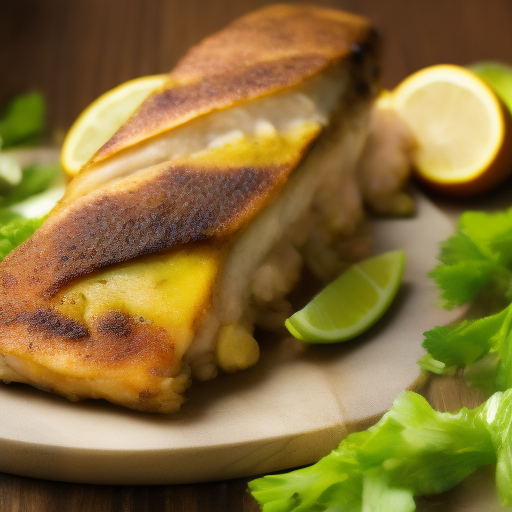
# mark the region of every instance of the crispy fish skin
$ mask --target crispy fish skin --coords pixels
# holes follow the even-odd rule
[[[10,370],[3,379],[27,383],[39,388],[60,394],[71,400],[86,398],[102,398],[139,410],[169,412],[174,412],[183,401],[182,393],[188,385],[188,371],[180,372],[176,369],[173,343],[166,331],[153,325],[147,325],[118,311],[108,311],[94,322],[94,332],[90,332],[81,325],[61,315],[53,308],[41,308],[2,328],[2,358]]]
[[[285,143],[281,159],[278,151],[270,152],[271,161],[265,166],[230,166],[221,168],[207,156],[213,153],[223,160],[230,159],[223,148],[199,156],[161,165],[80,198],[66,208],[58,210],[27,242],[5,258],[0,268],[0,353],[6,356],[5,362],[19,373],[11,379],[18,380],[31,375],[24,381],[69,397],[102,397],[129,407],[150,411],[171,412],[177,409],[183,400],[180,394],[188,384],[188,368],[181,364],[182,346],[191,343],[190,333],[204,310],[209,309],[215,275],[209,285],[207,296],[201,295],[196,304],[195,318],[186,332],[163,328],[126,312],[124,302],[116,309],[108,309],[89,320],[80,314],[80,306],[63,308],[58,293],[79,278],[101,269],[163,251],[205,240],[211,248],[228,244],[231,236],[271,201],[318,135],[318,128],[312,125],[302,136],[291,152]],[[178,379],[176,385],[171,385],[173,377]]]
[[[192,242],[208,239],[225,239],[260,211],[278,192],[318,135],[318,130],[306,134],[294,153],[286,153],[282,162],[274,161],[264,166],[225,166],[221,168],[215,163],[196,158],[190,158],[166,163],[78,199],[66,208],[56,211],[34,235],[17,250],[7,256],[0,268],[0,282],[6,283],[9,291],[4,300],[14,297],[14,288],[30,290],[32,298],[51,299],[67,282],[104,267]]]
[[[247,161],[237,165],[191,156],[140,169],[135,175],[91,187],[84,185],[98,167],[141,144],[147,144],[187,122],[213,112],[291,88],[331,67],[343,66],[349,69],[351,83],[344,101],[370,99],[375,79],[375,35],[365,19],[330,10],[282,5],[267,8],[240,19],[191,50],[170,75],[169,85],[152,95],[73,180],[65,197],[38,231],[0,264],[0,379],[24,382],[72,398],[102,398],[131,408],[149,411],[172,412],[180,407],[183,392],[189,383],[188,368],[181,362],[182,345],[190,342],[190,335],[184,336],[113,306],[88,321],[58,305],[59,292],[93,272],[162,251],[169,252],[196,242],[221,246],[219,268],[233,238],[277,198],[291,176],[321,135],[321,125],[316,125],[264,166]],[[210,307],[216,274],[208,276],[209,293],[199,294],[187,333],[192,333]]]
[[[127,122],[96,154],[90,162],[91,166],[120,151],[202,115],[217,109],[224,109],[295,85],[350,56],[356,46],[368,44],[375,36],[369,23],[365,18],[335,10],[308,6],[296,6],[283,4],[267,7],[236,20],[220,32],[205,39],[192,49],[188,53],[169,74],[169,83],[151,95]],[[361,86],[366,85],[364,76],[361,81]]]

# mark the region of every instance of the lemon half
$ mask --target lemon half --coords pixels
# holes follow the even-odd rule
[[[61,165],[65,173],[70,176],[76,175],[80,169],[110,138],[148,96],[152,91],[161,86],[168,79],[168,75],[162,74],[143,77],[131,80],[122,84],[99,97],[81,113],[68,132],[64,141],[61,153]]]
[[[459,196],[472,196],[489,190],[505,179],[512,171],[512,119],[508,111],[491,88],[473,72],[455,65],[437,65],[422,70],[405,79],[393,92],[393,107],[415,135],[418,146],[414,162],[416,176],[425,184],[436,191]]]

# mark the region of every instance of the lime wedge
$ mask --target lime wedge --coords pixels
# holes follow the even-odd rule
[[[303,308],[285,321],[286,327],[293,336],[303,341],[314,343],[330,343],[349,340],[364,332],[376,322],[388,308],[397,292],[402,278],[405,259],[405,253],[401,250],[395,250],[365,260],[350,267],[316,296]]]

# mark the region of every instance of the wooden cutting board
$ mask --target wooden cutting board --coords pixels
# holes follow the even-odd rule
[[[425,273],[435,266],[439,242],[452,233],[454,225],[424,196],[417,196],[418,214],[412,219],[379,220],[374,222],[375,253],[398,248],[405,249],[407,258],[403,285],[391,309],[377,325],[356,340],[342,344],[322,346],[306,346],[283,332],[261,339],[261,360],[254,368],[231,375],[222,375],[210,382],[194,383],[186,395],[188,400],[177,414],[167,416],[133,412],[107,403],[91,401],[76,403],[18,384],[0,385],[0,471],[40,478],[102,484],[164,484],[221,480],[276,471],[314,462],[334,448],[348,433],[368,426],[387,410],[401,391],[418,387],[423,380],[415,361],[422,355],[422,332],[455,319],[455,314],[436,308],[437,292]]]

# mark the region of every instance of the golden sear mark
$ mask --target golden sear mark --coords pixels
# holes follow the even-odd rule
[[[364,18],[334,10],[310,6],[275,5],[266,7],[236,20],[221,31],[192,48],[169,75],[169,82],[149,97],[127,123],[99,150],[90,163],[95,164],[127,148],[215,110],[224,109],[269,94],[273,94],[293,86],[350,56],[352,49],[368,41],[372,35],[370,23]]]
[[[208,168],[229,170],[235,168],[241,168],[249,166],[256,169],[291,164],[298,160],[302,155],[305,149],[320,133],[322,129],[320,123],[311,121],[298,124],[281,133],[271,129],[261,135],[249,136],[239,136],[234,141],[218,147],[208,148],[183,160],[200,168],[207,170]],[[172,163],[181,164],[181,158]]]
[[[52,302],[62,314],[81,323],[93,333],[96,320],[113,311],[152,323],[165,329],[173,340],[177,357],[181,357],[191,340],[196,320],[210,304],[212,290],[223,255],[223,250],[217,245],[200,243],[167,252],[143,257],[96,272],[91,275],[74,281],[61,290]]]

